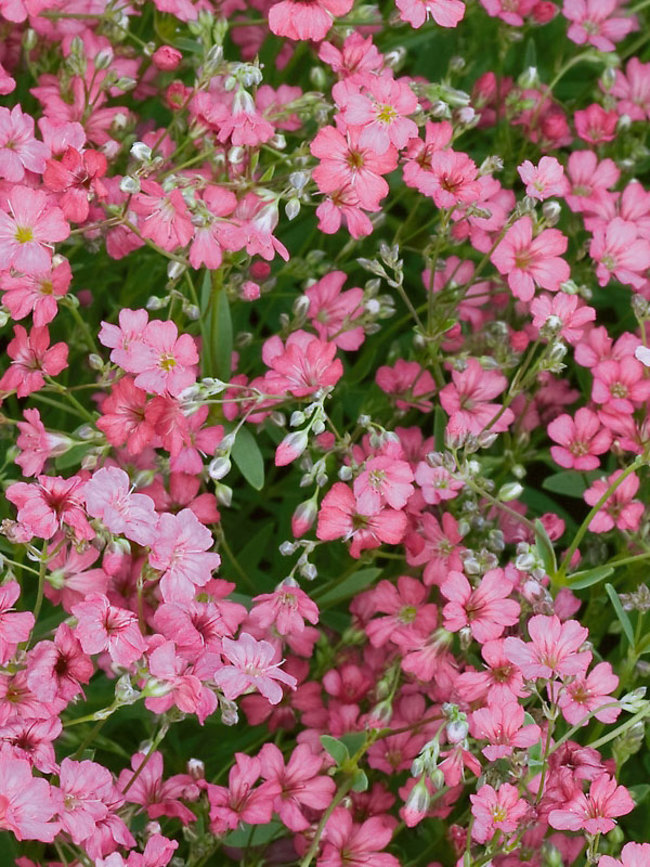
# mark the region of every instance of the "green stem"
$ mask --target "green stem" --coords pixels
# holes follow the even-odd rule
[[[595,741],[586,745],[588,748],[597,749],[614,739],[627,730],[632,727],[638,722],[644,719],[650,712],[650,702],[648,705],[623,724],[607,734]]]
[[[301,861],[299,867],[309,867],[318,850],[320,843],[326,824],[334,810],[352,788],[353,782],[353,775],[350,775],[341,785],[338,789],[333,799],[322,816],[309,849],[304,857]]]
[[[125,795],[138,778],[164,738],[169,728],[169,723],[165,721],[162,725],[158,733],[152,742],[144,757],[144,759],[135,771],[133,775],[122,791],[122,794]]]

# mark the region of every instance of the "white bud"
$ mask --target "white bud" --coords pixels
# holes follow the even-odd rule
[[[125,176],[121,179],[119,187],[121,191],[130,195],[139,193],[141,188],[139,179],[129,176]]]
[[[130,147],[130,153],[133,158],[141,162],[149,161],[152,156],[152,152],[151,148],[141,141],[137,141]]]
[[[228,457],[217,457],[212,460],[208,466],[208,473],[211,479],[218,481],[225,477],[230,471],[232,467],[231,462]]]

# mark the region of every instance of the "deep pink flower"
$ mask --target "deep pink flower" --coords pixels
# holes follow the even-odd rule
[[[28,640],[35,621],[33,613],[26,611],[14,611],[13,606],[20,595],[20,585],[15,581],[10,581],[0,587],[0,664],[5,665],[13,656],[19,644]]]
[[[137,387],[131,377],[123,376],[114,384],[110,394],[101,405],[102,416],[97,420],[96,425],[104,434],[111,445],[117,447],[125,445],[129,454],[136,455],[142,452],[144,448],[152,442],[155,436],[155,428],[144,412],[148,399],[146,391]]]
[[[523,677],[518,667],[507,658],[504,651],[504,639],[499,639],[486,642],[481,648],[481,654],[486,664],[483,671],[466,670],[457,677],[456,688],[460,696],[467,702],[473,702],[477,701],[486,702],[489,698],[496,703],[508,703],[512,696],[522,698],[527,694],[523,686]]]
[[[419,580],[402,574],[397,580],[397,586],[386,580],[381,581],[378,585],[366,594],[368,603],[371,607],[371,614],[380,613],[385,616],[374,618],[367,623],[365,629],[371,644],[375,647],[382,647],[389,641],[399,646],[411,649],[419,645],[429,623],[437,624],[437,607],[432,604],[427,604],[428,590]]]
[[[541,731],[538,725],[534,724],[524,725],[525,715],[523,707],[514,700],[510,700],[503,703],[492,701],[487,707],[474,711],[470,717],[470,733],[475,738],[488,741],[488,745],[480,750],[491,763],[501,758],[511,755],[514,749],[526,748],[538,743],[541,737]]]
[[[589,524],[590,532],[607,532],[616,526],[619,530],[637,531],[645,509],[644,504],[638,500],[634,499],[640,484],[638,478],[633,472],[618,486]],[[596,480],[584,494],[585,501],[591,506],[597,503],[616,479],[621,475],[622,471],[617,469],[610,477]]]
[[[559,445],[550,447],[551,454],[556,463],[562,467],[582,471],[592,470],[598,467],[600,462],[597,456],[607,452],[611,444],[612,438],[610,431],[602,425],[597,415],[585,407],[577,410],[574,420],[567,414],[562,414],[550,423],[547,430],[550,438]]]
[[[131,759],[132,771],[125,769],[119,774],[118,789],[123,792],[129,786],[124,796],[128,802],[145,806],[149,819],[156,819],[165,816],[177,818],[185,825],[195,822],[196,816],[180,799],[193,801],[199,796],[200,790],[194,779],[187,774],[178,774],[163,780],[163,757],[159,751],[154,751],[151,756],[147,756],[145,762],[145,754],[140,752],[133,755]],[[138,776],[133,778],[137,770]]]
[[[227,787],[207,784],[207,795],[210,808],[210,827],[213,833],[220,835],[237,828],[241,822],[246,822],[250,825],[267,825],[272,817],[274,799],[279,794],[280,784],[276,781],[268,780],[258,786],[255,786],[261,775],[261,760],[237,751],[235,755],[235,764],[231,767]]]
[[[363,299],[363,289],[356,287],[345,291],[341,291],[347,277],[343,271],[332,271],[314,283],[304,292],[309,301],[308,314],[312,324],[322,342],[330,340],[343,350],[358,350],[365,338],[363,326],[353,324],[364,314]]]
[[[432,407],[431,401],[425,398],[433,394],[436,389],[432,374],[415,361],[411,362],[398,358],[393,367],[383,366],[377,370],[375,378],[378,386],[386,393],[396,398],[395,403],[396,407],[401,410],[416,408],[423,412],[429,411]]]
[[[583,110],[576,111],[574,115],[574,121],[577,133],[582,140],[590,144],[596,145],[615,140],[618,116],[615,111],[607,111],[595,102]]]
[[[567,188],[567,184],[564,174],[564,168],[554,157],[544,156],[540,160],[537,166],[528,160],[524,161],[517,169],[522,182],[526,185],[526,194],[530,197],[541,201],[554,196],[563,196]]]
[[[378,513],[383,506],[387,505],[394,509],[403,509],[414,490],[412,483],[414,477],[410,466],[407,462],[387,454],[369,458],[365,463],[363,470],[354,480],[353,489],[360,512],[369,515]]]
[[[214,681],[223,691],[226,698],[233,699],[252,689],[256,689],[272,704],[277,704],[282,700],[283,692],[277,680],[295,690],[297,683],[295,678],[280,669],[281,662],[273,662],[277,650],[267,641],[258,641],[249,634],[243,632],[236,641],[224,637],[222,643],[222,654],[230,664],[218,669],[214,676]]]
[[[380,816],[373,816],[361,824],[354,823],[350,811],[338,806],[333,812],[325,827],[322,852],[318,859],[319,867],[385,867],[399,867],[400,863],[395,856],[381,852],[391,840],[393,833],[393,825],[383,821]]]
[[[507,282],[514,296],[523,301],[529,301],[533,298],[536,285],[553,292],[558,291],[562,283],[570,278],[570,266],[559,256],[567,250],[567,239],[558,229],[545,229],[533,239],[533,226],[531,218],[527,216],[517,221],[508,231],[491,256],[491,261],[502,275],[507,275]]]
[[[126,357],[119,362],[127,372],[136,374],[134,382],[136,386],[155,394],[170,394],[176,397],[185,389],[194,384],[196,378],[198,355],[194,339],[188,334],[179,335],[175,322],[154,320],[148,323],[140,339],[129,344]]]
[[[627,789],[618,785],[613,777],[603,774],[593,781],[587,795],[578,790],[568,803],[558,809],[550,810],[548,822],[554,828],[560,830],[583,831],[589,834],[608,833],[616,826],[615,818],[631,812],[635,805]]]
[[[61,209],[53,205],[49,196],[43,191],[15,184],[6,195],[6,210],[0,210],[0,257],[5,268],[12,267],[27,274],[37,274],[47,271],[51,265],[53,244],[64,240],[69,236],[70,228]]]
[[[579,675],[567,683],[559,695],[558,704],[565,719],[572,725],[582,724],[587,725],[586,717],[592,712],[599,721],[610,724],[615,722],[622,708],[616,706],[608,707],[602,706],[615,704],[616,700],[610,693],[616,690],[620,679],[613,673],[610,663],[602,662],[593,668],[588,675]]]
[[[568,205],[574,212],[580,212],[590,208],[592,198],[599,193],[607,191],[616,184],[620,176],[620,172],[613,160],[606,158],[599,162],[595,153],[589,150],[573,151],[568,158],[567,173],[570,184],[570,190],[565,197]]]
[[[297,397],[306,397],[319,389],[335,385],[344,373],[341,361],[335,357],[337,349],[335,342],[326,342],[305,331],[300,330],[291,333],[284,344],[277,334],[265,341],[262,351],[262,360],[271,369],[263,379],[264,387],[272,394],[281,394],[287,392]]]
[[[24,397],[42,388],[45,383],[45,376],[56,376],[68,366],[68,344],[60,342],[50,346],[50,336],[47,326],[33,327],[29,333],[21,325],[14,325],[14,337],[10,342],[6,351],[12,362],[0,380],[0,389],[8,392],[15,391],[18,397]]]
[[[466,153],[454,151],[450,148],[437,150],[431,155],[429,171],[424,172],[418,176],[417,187],[421,193],[431,197],[438,208],[453,208],[459,205],[465,205],[476,202],[479,198],[481,190],[478,180],[478,169],[475,163]]]
[[[615,43],[620,41],[631,32],[638,29],[638,22],[634,16],[625,16],[613,17],[620,7],[617,0],[564,0],[562,11],[564,15],[571,23],[567,33],[568,38],[577,44],[582,45],[588,42],[601,52],[611,52],[615,50]]]
[[[593,369],[592,399],[605,407],[611,412],[622,414],[629,414],[634,412],[636,408],[650,397],[650,378],[646,378],[644,365],[633,357],[627,355],[619,360],[610,359],[599,362]]]
[[[508,598],[512,591],[512,584],[505,576],[502,569],[493,569],[485,573],[476,589],[472,588],[464,574],[460,572],[450,572],[441,586],[441,594],[449,601],[443,608],[444,627],[452,632],[456,632],[469,625],[473,638],[480,643],[500,638],[506,626],[517,623],[520,611],[519,603]]]
[[[45,701],[54,701],[57,697],[69,702],[83,692],[82,683],[87,685],[94,672],[94,666],[91,659],[83,651],[79,642],[70,626],[64,622],[58,626],[53,641],[40,640],[29,654],[27,680],[29,687]]]
[[[344,483],[337,481],[323,499],[318,515],[317,536],[320,540],[351,539],[350,553],[352,557],[358,558],[363,550],[377,548],[384,542],[390,544],[397,544],[402,540],[407,522],[406,515],[401,511],[386,508],[375,514],[367,515],[360,511],[353,491]]]
[[[486,429],[496,432],[504,432],[514,419],[514,414],[509,408],[502,412],[502,406],[491,401],[506,389],[508,382],[503,375],[493,370],[485,370],[477,359],[470,358],[464,371],[452,370],[452,382],[440,390],[440,401],[444,410],[450,417],[447,429],[452,434],[470,434],[477,435]]]

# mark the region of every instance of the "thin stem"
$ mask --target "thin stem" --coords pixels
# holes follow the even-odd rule
[[[309,849],[300,863],[299,867],[309,867],[318,850],[320,843],[326,824],[334,810],[352,788],[354,776],[350,775],[341,785],[338,789],[333,799],[322,816]]]

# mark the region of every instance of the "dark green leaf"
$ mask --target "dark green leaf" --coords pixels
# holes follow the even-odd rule
[[[552,475],[545,479],[542,484],[543,488],[552,492],[581,499],[584,492],[588,486],[583,477],[583,475],[577,472],[566,471]]]
[[[371,567],[355,572],[339,585],[326,592],[317,599],[319,606],[324,605],[330,605],[351,597],[367,587],[380,575],[383,570],[375,567]]]
[[[573,573],[568,578],[568,585],[570,589],[583,589],[592,585],[598,583],[613,574],[614,570],[613,566],[600,566],[594,568]]]
[[[278,820],[273,820],[268,823],[263,825],[251,825],[247,823],[243,823],[238,829],[228,834],[223,840],[223,844],[236,848],[246,848],[249,846],[257,846],[265,844],[273,839],[283,826]]]
[[[447,417],[441,406],[436,406],[434,412],[434,442],[436,450],[441,451],[445,449],[445,433],[447,422]]]
[[[247,428],[242,427],[237,434],[232,450],[232,457],[244,477],[255,490],[261,490],[264,485],[264,462],[261,452],[254,436]]]
[[[321,735],[320,740],[323,747],[332,757],[336,762],[339,767],[346,761],[349,759],[349,753],[347,747],[340,740],[328,735]]]
[[[61,470],[68,469],[79,464],[89,449],[91,445],[90,443],[84,443],[73,447],[63,454],[55,458],[55,466],[57,470]]]
[[[620,601],[618,594],[611,584],[607,583],[605,589],[611,601],[621,625],[623,631],[628,640],[630,646],[634,647],[634,634],[632,626],[628,616],[624,610]]]
[[[225,291],[220,289],[213,298],[213,303],[216,303],[216,328],[212,335],[213,345],[213,352],[216,364],[217,375],[224,381],[229,380],[231,372],[233,345],[233,329],[229,301]]]

